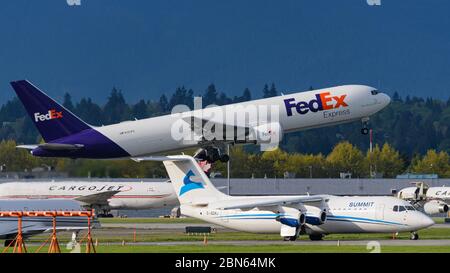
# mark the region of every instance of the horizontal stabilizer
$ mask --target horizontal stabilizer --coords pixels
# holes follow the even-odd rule
[[[33,150],[34,149],[38,147],[40,145],[20,145],[16,146],[16,148],[21,149]]]
[[[65,150],[65,151],[69,150],[76,150],[80,149],[84,147],[84,145],[80,144],[68,144],[50,143],[46,143],[44,144],[40,144],[39,147],[45,150],[52,150],[56,151]]]
[[[84,147],[84,145],[80,144],[68,144],[50,143],[44,143],[46,144],[32,145],[19,145],[15,147],[21,149],[33,150],[39,147],[45,150],[54,151],[69,151],[78,150]]]

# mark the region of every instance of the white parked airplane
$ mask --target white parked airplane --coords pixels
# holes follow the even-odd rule
[[[223,106],[213,107],[184,112],[182,116],[170,115],[131,121],[99,127],[89,125],[49,97],[28,81],[23,80],[12,82],[11,84],[46,143],[34,145],[22,145],[17,147],[31,150],[32,155],[43,157],[92,158],[124,158],[154,155],[196,147],[202,147],[205,152],[200,154],[199,158],[212,162],[219,160],[228,162],[228,155],[221,153],[219,148],[225,143],[256,144],[279,143],[284,133],[345,123],[359,120],[363,122],[361,133],[368,134],[367,122],[370,116],[378,112],[390,103],[390,97],[372,87],[361,85],[348,85],[286,95]],[[189,129],[181,133],[182,137],[173,135],[179,125],[185,125]],[[215,137],[217,132],[222,131],[219,127],[226,131],[222,138]],[[234,120],[246,117],[242,123],[238,123]],[[222,117],[216,116],[219,112],[227,115]],[[190,135],[195,135],[195,139],[190,139]]]
[[[410,202],[418,207],[423,207],[424,212],[431,215],[441,213],[446,213],[449,211],[450,197],[450,187],[443,186],[441,187],[430,187],[426,184],[422,182],[412,183],[416,185],[415,187],[408,187],[403,189],[399,191],[398,196],[400,198]]]
[[[178,205],[178,201],[170,182],[94,182],[72,181],[66,181],[62,182],[13,182],[0,184],[0,199],[72,199],[80,202],[84,205],[103,212],[98,214],[98,216],[110,216],[109,211],[114,209],[135,210],[147,209]]]
[[[378,233],[411,232],[411,239],[419,239],[416,231],[430,226],[434,224],[433,220],[424,214],[416,210],[406,201],[393,197],[340,197],[327,195],[307,196],[242,196],[236,197],[226,195],[216,189],[193,157],[182,155],[178,156],[135,158],[137,162],[148,160],[163,161],[181,205],[181,214],[236,230],[257,233],[278,233],[287,240],[295,240],[299,234],[308,234],[311,240],[320,240],[325,234],[342,233]]]

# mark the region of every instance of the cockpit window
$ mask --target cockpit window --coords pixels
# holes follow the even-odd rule
[[[413,211],[416,209],[412,206],[406,206],[406,209],[409,210]]]
[[[396,212],[398,211],[398,206],[396,205],[393,207],[393,211]]]
[[[373,95],[377,95],[379,92],[376,90],[372,90],[371,93]]]
[[[400,212],[405,211],[406,211],[406,208],[403,206],[399,206],[399,210]]]

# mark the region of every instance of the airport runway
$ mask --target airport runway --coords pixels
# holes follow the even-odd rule
[[[208,244],[219,245],[234,245],[236,246],[249,245],[303,245],[307,246],[311,245],[318,246],[316,245],[329,246],[336,246],[339,244],[340,246],[349,245],[366,245],[369,243],[378,242],[382,246],[450,246],[450,239],[448,240],[416,240],[418,241],[410,240],[344,240],[338,241],[334,240],[326,241],[328,240],[318,241],[305,241],[301,240],[293,242],[289,241],[258,241],[254,240],[236,241],[209,241]],[[204,245],[203,240],[197,241],[192,241],[158,242],[137,242],[135,243],[127,242],[126,245],[152,245],[156,246],[187,245]],[[122,245],[118,241],[113,243],[102,243],[99,245]]]
[[[233,231],[223,227],[206,223],[104,223],[102,229],[93,229],[93,235],[100,246],[119,246],[123,244],[127,246],[203,246],[203,236],[198,236],[182,242],[183,236],[179,237],[173,241],[167,240],[161,241],[158,237],[172,238],[172,234],[179,236],[185,233],[185,226],[210,226],[217,229],[222,234],[228,233],[231,240],[209,240],[208,245],[249,246],[269,246],[274,245],[282,247],[285,246],[350,246],[359,246],[365,248],[370,243],[375,246],[378,242],[381,247],[386,246],[411,246],[428,247],[439,246],[450,247],[450,239],[420,239],[415,241],[407,239],[391,239],[388,237],[374,237],[379,239],[372,240],[365,238],[357,239],[351,238],[337,241],[333,238],[327,239],[327,236],[321,241],[311,241],[304,237],[297,241],[283,241],[281,238],[273,240],[255,240],[254,238],[247,240],[234,239],[232,236]],[[46,234],[39,239],[33,236],[34,240],[27,241],[27,245],[41,245],[43,240],[50,235]],[[65,242],[70,240],[72,232],[61,232],[59,236],[60,241]],[[434,228],[450,228],[449,224],[436,224]],[[84,230],[78,235],[81,239],[85,234]],[[136,242],[133,242],[136,237]]]
[[[161,230],[173,230],[184,231],[186,226],[198,226],[207,227],[209,226],[217,230],[222,230],[227,229],[217,225],[205,223],[166,223],[168,224],[162,223],[113,223],[115,224],[110,223],[106,224],[102,224],[102,228],[114,228],[137,229]],[[435,224],[430,228],[450,228],[450,224]]]
[[[217,225],[205,223],[166,223],[168,224],[162,223],[109,223],[105,224],[101,224],[102,228],[114,228],[137,229],[160,230],[173,230],[184,231],[187,226],[209,227],[217,229],[215,230],[226,229],[226,228]]]

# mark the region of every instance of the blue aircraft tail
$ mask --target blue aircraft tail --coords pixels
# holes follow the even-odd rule
[[[11,84],[28,113],[30,117],[45,141],[48,142],[80,132],[91,127],[68,110],[56,102],[47,95],[41,91],[27,80],[13,81]]]

